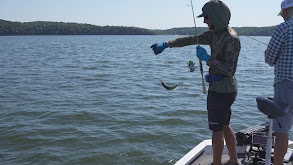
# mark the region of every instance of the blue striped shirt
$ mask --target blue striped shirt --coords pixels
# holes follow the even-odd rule
[[[291,80],[293,80],[293,17],[291,17],[288,21],[281,23],[275,30],[270,41],[267,49],[265,52],[265,62],[269,64],[271,66],[275,66],[274,71],[275,75],[274,84],[276,84],[286,79]]]

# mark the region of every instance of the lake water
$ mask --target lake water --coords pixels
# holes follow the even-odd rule
[[[93,164],[110,165],[128,165],[173,164],[197,144],[211,136],[207,123],[206,95],[202,93],[201,78],[199,68],[194,72],[190,72],[186,65],[189,60],[195,61],[198,67],[198,60],[195,54],[195,46],[167,49],[162,54],[155,56],[150,48],[153,43],[171,40],[182,36],[15,36],[5,37],[1,36],[0,41],[0,108],[1,112],[0,121],[0,164],[7,165],[30,165],[35,164],[58,165],[89,165]],[[235,131],[268,121],[257,109],[255,100],[257,96],[273,96],[273,68],[268,66],[264,61],[264,53],[266,46],[247,37],[241,37],[242,47],[236,74],[239,86],[238,97],[233,107],[231,125]],[[162,79],[169,86],[180,83],[179,87],[172,91],[165,90],[160,83]],[[268,44],[270,37],[253,37]],[[204,71],[206,75],[208,69],[204,61]]]

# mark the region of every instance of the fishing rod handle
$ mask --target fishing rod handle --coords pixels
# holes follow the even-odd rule
[[[203,69],[202,62],[199,58],[200,67],[200,71],[202,76],[202,83],[203,93],[206,94],[206,89],[205,82],[203,76]]]
[[[206,94],[206,89],[205,82],[206,81],[202,80],[203,93],[204,94]]]

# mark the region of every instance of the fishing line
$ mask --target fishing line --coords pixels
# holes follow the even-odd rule
[[[203,73],[203,67],[202,62],[199,58],[200,71],[202,80],[202,83],[203,93],[206,94],[206,89]],[[190,0],[191,3],[192,4],[187,6],[191,6],[193,15],[193,19],[195,27],[196,39],[197,45],[199,45],[198,34],[197,28],[196,24],[194,11],[193,4],[192,0]],[[172,87],[167,86],[162,80],[161,83],[165,89],[170,90],[172,90],[177,88],[179,84]],[[193,72],[195,69],[193,61],[189,61],[188,66],[190,70],[190,72]]]
[[[249,36],[244,36],[247,37],[258,42],[263,44],[267,46],[268,46],[268,44],[258,40],[254,38]]]

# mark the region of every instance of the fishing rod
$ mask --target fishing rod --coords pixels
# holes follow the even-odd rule
[[[202,62],[199,58],[200,70],[202,78],[202,83],[203,93],[206,94],[206,88],[204,79],[203,74],[203,67]],[[199,45],[198,35],[196,23],[195,18],[193,4],[192,0],[189,1],[191,1],[191,5],[193,16],[194,25],[195,25],[196,41],[197,45]],[[167,86],[162,80],[161,83],[165,89],[170,90],[176,89],[177,88],[179,84],[172,87]],[[193,61],[189,61],[188,66],[188,67],[190,70],[190,72],[193,72],[195,69]]]
[[[203,69],[202,62],[199,58],[200,70],[202,78],[202,83],[203,93],[206,94],[206,88],[204,79],[203,74]],[[193,6],[193,4],[192,0],[189,1],[191,1],[191,5],[193,16],[194,23],[195,27],[195,31],[196,35],[197,45],[199,45],[198,35],[196,23],[195,18]]]

